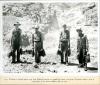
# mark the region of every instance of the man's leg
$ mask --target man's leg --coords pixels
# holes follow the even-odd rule
[[[34,66],[35,68],[39,68],[38,63],[38,53],[35,49],[35,65]]]
[[[84,70],[87,71],[87,63],[85,61]]]
[[[37,65],[37,51],[35,51],[35,62]]]
[[[39,58],[39,54],[37,50],[35,50],[35,62],[37,65],[40,61]]]
[[[80,50],[79,55],[79,67],[84,67],[82,65],[83,59],[83,55],[82,50]]]
[[[83,51],[83,55],[84,61],[83,59],[84,66],[84,70],[87,71],[87,59],[86,58],[87,54],[86,50]]]
[[[12,51],[12,63],[15,63],[15,54],[16,50],[14,48]]]
[[[64,59],[64,53],[62,51],[61,57],[61,61],[62,65],[64,62],[63,57]]]
[[[32,49],[32,57],[34,57],[34,49]]]
[[[78,67],[81,67],[81,62],[80,58],[81,54],[80,56],[81,53],[79,51],[78,59],[79,63]]]
[[[40,63],[41,61],[41,55],[40,57],[39,52],[37,52],[37,63]]]
[[[68,64],[68,51],[66,51],[65,54],[65,62],[67,66]]]
[[[17,51],[17,62],[21,62],[20,59],[20,48],[18,48]]]

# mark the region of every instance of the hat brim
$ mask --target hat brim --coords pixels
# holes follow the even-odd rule
[[[20,26],[22,24],[14,24],[14,26]]]
[[[67,25],[63,25],[63,27],[67,27]]]
[[[83,31],[79,29],[75,30],[78,32],[82,32]]]
[[[33,27],[33,29],[40,29],[37,27]]]

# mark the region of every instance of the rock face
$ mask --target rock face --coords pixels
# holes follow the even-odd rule
[[[18,63],[14,64],[11,64],[11,58],[8,58],[7,56],[10,50],[10,41],[12,33],[13,28],[14,28],[13,24],[17,21],[19,21],[21,24],[20,28],[22,29],[23,49],[24,50],[31,50],[32,48],[32,33],[35,31],[31,28],[34,24],[33,19],[32,21],[32,16],[29,14],[29,16],[23,15],[19,17],[12,14],[14,13],[16,9],[14,8],[12,13],[12,10],[11,10],[5,15],[3,17],[3,47],[4,48],[3,58],[5,62],[3,62],[4,66],[3,71],[9,73],[18,73],[22,72],[27,73],[33,72],[34,73],[77,73],[81,72],[81,73],[85,72],[82,68],[79,68],[77,67],[78,63],[76,56],[77,48],[77,34],[76,29],[80,28],[81,27],[83,31],[87,36],[89,40],[89,50],[91,58],[91,62],[88,64],[89,70],[86,72],[92,73],[93,73],[97,72],[98,60],[98,43],[97,45],[98,39],[97,31],[98,27],[96,25],[95,27],[89,26],[83,26],[85,22],[83,13],[82,15],[81,12],[83,12],[79,9],[82,4],[75,4],[71,6],[63,4],[56,4],[52,5],[45,6],[45,4],[44,7],[41,11],[39,8],[41,15],[41,19],[45,20],[40,22],[42,23],[39,23],[40,29],[44,35],[44,48],[46,52],[46,56],[44,57],[42,57],[42,61],[38,68],[34,68],[35,62],[34,57],[32,57],[32,55],[28,53],[23,53],[25,54],[21,55],[21,60],[24,62],[19,64]],[[58,49],[59,41],[59,36],[60,32],[62,29],[62,24],[65,23],[69,25],[70,27],[70,37],[71,51],[71,55],[69,58],[69,66],[63,65],[65,64],[60,64],[60,56],[56,55]],[[19,8],[21,9],[22,9],[24,5],[26,7],[25,9],[28,13],[29,10],[28,6],[31,5],[32,8],[32,4],[19,4],[20,6]],[[10,4],[11,8],[15,6]],[[38,5],[35,5],[38,9],[39,5],[39,3]],[[4,8],[6,9],[10,8],[8,7]],[[50,13],[48,13],[48,8],[49,10]],[[40,6],[44,6],[42,5],[44,4],[40,5]],[[4,5],[7,6],[9,5]],[[32,12],[31,9],[30,11]],[[35,12],[37,13],[36,10]],[[63,9],[64,7],[64,11]],[[46,10],[46,14],[45,12]],[[18,8],[17,6],[16,7]]]
[[[86,21],[85,25],[94,26],[98,26],[98,16],[97,12],[98,8],[97,10],[97,4],[95,3],[91,3],[93,4],[90,4],[87,6],[83,8],[83,13],[85,16],[85,21]]]

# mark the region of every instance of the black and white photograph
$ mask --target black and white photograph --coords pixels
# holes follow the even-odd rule
[[[41,2],[12,2],[6,2],[2,4],[2,23],[3,29],[2,27],[3,34],[2,32],[3,42],[3,55],[2,59],[3,63],[3,73],[98,73],[99,55],[98,51],[99,47],[98,45],[99,45],[98,41],[99,41],[98,35],[99,31],[98,26],[98,3],[96,2],[50,2],[52,3],[46,2],[47,3]]]

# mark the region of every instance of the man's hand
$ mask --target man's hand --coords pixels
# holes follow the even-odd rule
[[[77,55],[79,55],[79,51],[77,51]]]
[[[58,48],[59,51],[61,51],[61,48]]]
[[[22,45],[20,47],[22,50]]]
[[[34,47],[31,48],[34,49]]]
[[[12,51],[12,46],[10,44],[10,48]]]
[[[70,47],[68,47],[68,50],[70,50]]]
[[[86,49],[86,52],[88,52],[88,49]]]

